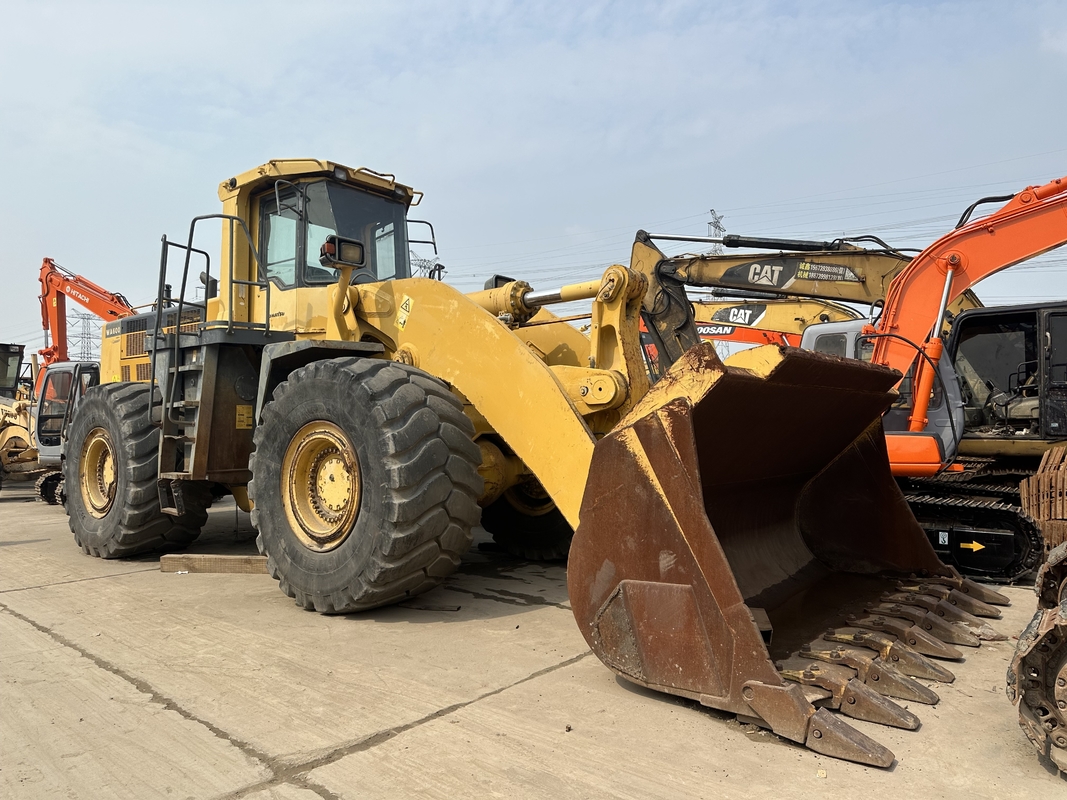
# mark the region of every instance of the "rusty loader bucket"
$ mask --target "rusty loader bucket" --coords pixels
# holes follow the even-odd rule
[[[996,617],[1004,596],[962,578],[938,559],[891,476],[880,418],[892,400],[897,372],[789,348],[763,347],[743,353],[745,367],[724,367],[708,344],[688,351],[616,428],[596,445],[567,570],[573,613],[590,647],[609,668],[630,681],[736,714],[824,754],[884,768],[894,762],[893,753],[842,720],[842,715],[914,730],[920,719],[895,701],[936,703],[937,691],[921,681],[952,681],[944,660],[960,659],[964,649],[999,635],[981,617]]]

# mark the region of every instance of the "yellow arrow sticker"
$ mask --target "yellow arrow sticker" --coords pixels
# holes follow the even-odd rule
[[[973,541],[969,543],[965,543],[961,542],[959,545],[960,548],[970,549],[972,552],[976,552],[982,549],[985,549],[985,545]]]

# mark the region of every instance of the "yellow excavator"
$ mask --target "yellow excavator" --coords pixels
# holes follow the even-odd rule
[[[711,290],[709,295],[693,298],[693,312],[700,339],[749,345],[778,344],[796,347],[801,346],[804,332],[812,325],[854,321],[864,319],[859,311],[845,304],[824,299],[716,288]],[[968,290],[949,305],[946,325],[963,310],[984,307],[974,292]]]
[[[728,368],[699,339],[691,311],[653,303],[663,285],[662,254],[639,237],[628,265],[613,265],[597,280],[542,290],[516,279],[467,295],[431,277],[411,276],[408,211],[422,196],[387,174],[323,160],[274,160],[221,183],[222,212],[195,218],[184,241],[163,240],[157,309],[107,323],[102,346],[100,386],[89,389],[75,408],[65,446],[66,507],[75,541],[92,556],[118,557],[191,542],[203,525],[213,486],[224,485],[250,514],[270,573],[299,606],[325,613],[349,613],[400,601],[439,585],[457,567],[480,520],[496,538],[524,539],[574,529],[567,577],[574,617],[590,646],[610,669],[633,682],[742,716],[823,754],[886,768],[895,758],[888,749],[843,720],[846,716],[914,730],[919,717],[896,701],[936,703],[937,693],[914,679],[952,680],[943,662],[997,635],[987,621],[999,615],[987,591],[940,562],[892,478],[880,421],[901,376],[891,369],[785,347],[757,347]],[[663,338],[665,312],[676,336],[654,384],[640,342],[640,320]],[[581,299],[591,302],[588,336],[551,313],[550,306]],[[222,254],[214,268],[195,238],[200,225],[222,222]],[[123,381],[123,365],[148,353],[153,367],[146,382]]]
[[[765,297],[753,297],[751,293],[733,294],[726,291],[694,299],[693,312],[700,339],[745,344],[777,344],[798,347],[804,330],[812,324],[849,321],[862,318],[859,312],[843,304],[817,298]]]

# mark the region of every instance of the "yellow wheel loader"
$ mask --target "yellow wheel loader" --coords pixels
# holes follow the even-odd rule
[[[41,470],[32,432],[33,427],[30,409],[31,404],[20,385],[24,351],[24,345],[2,343],[0,347],[0,488],[7,479],[26,480],[34,479]]]
[[[389,175],[316,160],[275,160],[221,183],[222,213],[194,218],[186,241],[163,240],[157,309],[105,325],[100,386],[90,389],[75,409],[66,444],[64,470],[70,528],[85,552],[109,558],[188,543],[198,534],[214,485],[225,485],[251,517],[271,573],[300,606],[326,613],[352,612],[402,600],[440,584],[457,566],[481,517],[493,534],[516,546],[574,531],[567,576],[575,620],[603,663],[627,680],[737,714],[824,754],[884,767],[894,762],[892,752],[844,722],[842,715],[909,729],[919,718],[891,698],[934,703],[937,694],[916,679],[949,681],[953,674],[940,662],[997,635],[985,619],[999,616],[989,593],[940,562],[891,477],[881,421],[901,374],[889,369],[773,345],[748,351],[737,366],[725,367],[698,337],[692,314],[670,322],[677,339],[694,341],[653,384],[640,342],[640,321],[663,337],[662,309],[647,301],[663,253],[638,240],[629,266],[613,265],[597,280],[542,291],[509,279],[467,296],[436,279],[410,275],[408,210],[421,196]],[[550,305],[589,299],[589,335],[549,313]],[[216,265],[194,244],[204,221],[222,224],[222,254]],[[124,382],[123,367],[149,353],[153,365],[145,382]]]

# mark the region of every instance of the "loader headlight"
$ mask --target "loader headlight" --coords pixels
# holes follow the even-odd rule
[[[365,266],[365,253],[363,244],[359,241],[335,235],[329,235],[320,250],[320,264],[326,268],[351,267],[359,268]]]

